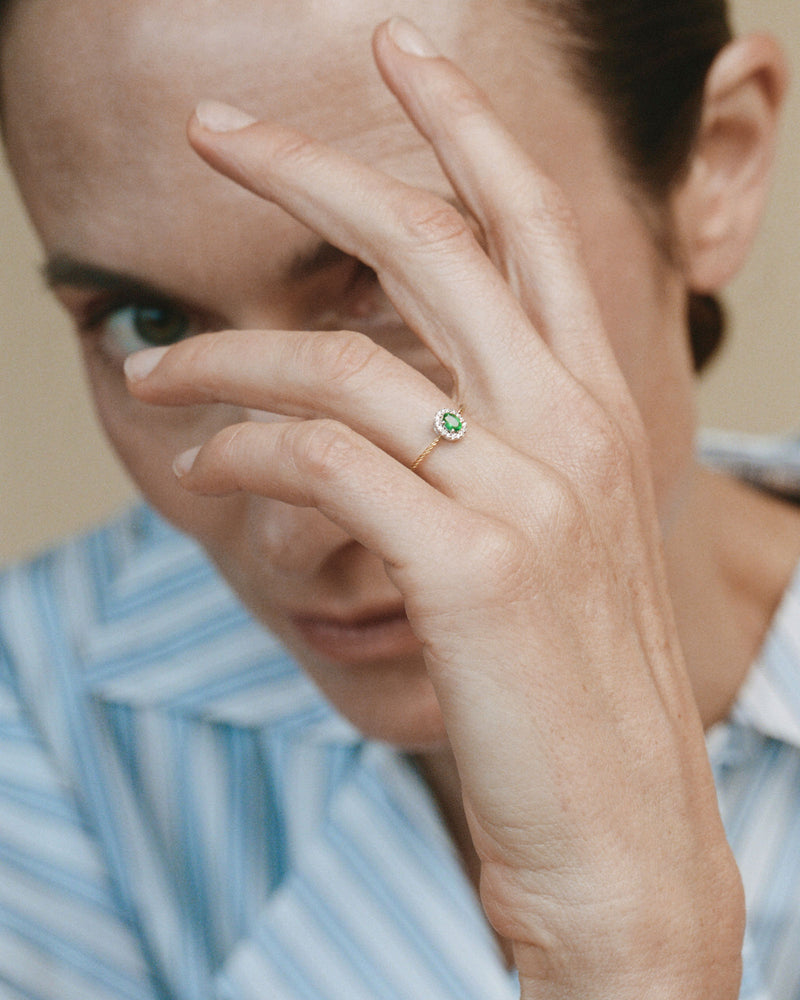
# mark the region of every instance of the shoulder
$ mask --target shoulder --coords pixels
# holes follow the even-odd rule
[[[139,503],[105,525],[71,539],[26,561],[9,566],[0,573],[0,634],[9,629],[14,632],[15,616],[23,609],[43,613],[59,603],[68,606],[72,619],[92,614],[102,617],[106,610],[125,589],[131,590],[165,577],[175,578],[195,572],[210,571],[202,551],[190,540],[173,529],[147,506]]]
[[[173,529],[148,507],[138,506],[108,525],[0,574],[0,664],[7,682],[58,759],[68,761],[83,729],[83,718],[90,704],[124,705],[133,710],[148,708],[179,711],[238,724],[267,724],[304,713],[310,719],[331,714],[318,693],[276,639],[244,608],[197,543]]]
[[[698,438],[698,454],[705,464],[739,478],[791,500],[800,499],[800,435],[763,435],[732,431],[704,429]]]
[[[69,741],[64,730],[68,702],[90,672],[123,656],[135,656],[138,648],[151,644],[166,621],[172,638],[195,627],[198,614],[234,616],[244,621],[247,617],[199,548],[144,505],[137,505],[106,525],[4,570],[0,575],[0,679],[7,697],[15,697],[55,753],[65,752]]]
[[[102,590],[130,561],[140,542],[136,537],[145,524],[138,509],[93,532],[0,573],[0,983],[15,983],[20,997],[108,996],[110,982],[130,983],[131,995],[148,997],[146,963],[113,887],[102,846],[86,817],[85,798],[74,772],[74,757],[69,739],[67,699],[58,678],[64,665],[80,659],[79,634],[102,603]]]
[[[174,530],[145,505],[137,505],[102,527],[72,539],[29,560],[6,568],[0,575],[0,646],[11,659],[48,656],[53,660],[64,643],[78,638],[89,625],[123,621],[134,604],[139,618],[155,605],[164,590],[175,593],[199,577],[210,579],[216,576],[197,545]]]

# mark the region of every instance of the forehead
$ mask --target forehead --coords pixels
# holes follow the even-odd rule
[[[171,286],[184,295],[190,288],[221,286],[231,299],[263,274],[226,266],[246,255],[270,261],[284,246],[309,236],[278,210],[220,178],[196,157],[186,142],[185,125],[198,100],[211,97],[238,105],[255,115],[290,123],[414,184],[450,193],[432,153],[408,122],[380,80],[372,59],[370,40],[376,24],[397,12],[413,18],[488,91],[495,105],[537,158],[563,180],[582,168],[571,149],[564,156],[561,134],[587,134],[597,126],[561,71],[555,46],[539,24],[520,19],[532,6],[521,0],[16,0],[4,44],[1,70],[9,157],[30,215],[49,254],[62,253],[157,281],[168,263]],[[580,174],[574,186],[584,190],[587,180]]]
[[[4,57],[4,75],[11,79],[11,99],[22,90],[53,114],[80,112],[87,124],[96,125],[110,112],[133,124],[146,115],[150,128],[178,105],[189,111],[197,99],[211,92],[236,99],[262,111],[302,117],[320,98],[314,81],[323,81],[340,91],[363,81],[368,67],[368,41],[371,28],[382,18],[381,3],[301,0],[264,0],[115,0],[16,0]],[[446,0],[430,8],[441,13],[447,8],[466,8],[459,0]]]
[[[369,33],[381,18],[380,3],[302,0],[257,2],[253,0],[115,0],[17,0],[3,52],[3,85],[12,154],[24,151],[51,165],[55,158],[80,160],[85,172],[99,155],[105,168],[117,161],[133,166],[142,157],[141,132],[147,130],[149,151],[163,151],[170,141],[181,143],[186,120],[199,99],[210,96],[240,104],[252,112],[323,132],[326,138],[371,126],[382,118],[390,101],[377,86],[369,55]],[[435,6],[437,10],[464,5],[456,0]]]
[[[371,57],[370,38],[377,23],[398,11],[417,20],[447,52],[465,61],[469,71],[477,58],[494,78],[502,78],[502,54],[517,25],[502,3],[485,0],[240,0],[38,0],[16,0],[3,52],[2,74],[12,153],[24,148],[40,157],[81,159],[84,170],[97,155],[133,162],[142,154],[139,131],[146,128],[150,149],[159,149],[166,139],[175,140],[199,98],[213,97],[235,103],[262,117],[274,117],[346,145],[349,137],[402,119],[392,100],[380,83]]]

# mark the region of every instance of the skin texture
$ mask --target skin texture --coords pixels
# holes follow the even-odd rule
[[[286,269],[294,255],[316,245],[316,237],[271,205],[261,204],[209,171],[187,147],[183,129],[196,101],[211,94],[302,129],[391,174],[440,194],[452,194],[429,148],[403,117],[373,68],[368,38],[382,11],[359,9],[344,58],[333,45],[343,29],[340,23],[319,23],[316,6],[287,27],[276,5],[264,5],[257,28],[244,33],[234,16],[221,27],[213,10],[180,18],[182,37],[160,23],[157,2],[119,13],[119,52],[83,33],[73,46],[52,46],[57,53],[41,74],[31,72],[23,31],[41,38],[42,18],[22,7],[5,56],[8,77],[25,82],[27,101],[51,110],[45,128],[14,137],[14,106],[20,88],[7,87],[9,143],[29,210],[50,254],[64,254],[137,276],[194,307],[200,328],[356,328],[446,384],[447,375],[405,330],[379,292],[364,282],[352,292],[353,272],[346,264],[319,279],[287,288]],[[530,27],[521,40],[517,17],[488,33],[480,6],[468,20],[463,4],[452,2],[426,18],[422,3],[408,11],[427,23],[484,84],[491,82],[502,50],[515,45],[527,73],[496,77],[489,91],[504,118],[548,172],[557,177],[581,219],[581,234],[608,317],[652,415],[651,434],[659,436],[661,492],[666,507],[687,467],[692,433],[691,381],[684,337],[667,331],[682,324],[683,292],[679,279],[654,247],[647,226],[620,184],[599,121],[553,70],[554,54]],[[402,602],[378,561],[311,510],[291,510],[259,496],[243,495],[220,502],[189,500],[169,471],[175,454],[239,418],[225,409],[161,413],[157,441],[153,436],[154,411],[130,399],[119,366],[109,368],[92,338],[86,338],[87,364],[102,422],[120,454],[149,498],[173,521],[200,539],[248,604],[297,650],[299,640],[287,619],[298,613],[353,618],[399,609]],[[370,698],[359,675],[326,662],[308,664],[323,689],[361,728],[410,745],[426,744],[443,733],[433,694],[416,645],[410,657],[371,669]],[[419,403],[409,446],[415,457],[429,441],[433,402]],[[46,30],[57,40],[73,25],[73,10],[54,2]],[[491,343],[505,340],[505,318],[493,312],[484,336]],[[548,97],[532,123],[527,96],[531,89]],[[325,69],[336,61],[337,99],[332,109]],[[86,70],[91,76],[65,91],[53,82]],[[262,37],[284,58],[264,67]],[[58,289],[68,306],[78,311],[85,304],[71,289]],[[292,37],[304,53],[311,37],[311,55],[302,59],[291,47]],[[99,17],[96,5],[86,4],[86,24]],[[102,88],[90,86],[93,74],[110,76]],[[508,354],[509,368],[519,371],[524,358]],[[298,78],[297,66],[305,63],[314,71]],[[151,156],[141,157],[143,129]],[[236,52],[236,59],[219,60],[219,51]],[[15,72],[15,52],[26,65]],[[47,175],[48,184],[26,182]]]
[[[511,946],[527,997],[735,997],[743,913],[738,880],[719,821],[701,730],[728,708],[800,548],[796,514],[694,468],[691,372],[683,317],[687,288],[716,289],[741,263],[761,208],[782,84],[781,60],[766,39],[732,47],[712,72],[702,142],[668,209],[678,251],[669,259],[607,143],[602,122],[564,75],[553,36],[506,7],[477,3],[402,4],[485,91],[414,37],[411,54],[398,47],[406,27],[372,29],[393,11],[382,3],[284,6],[235,0],[224,9],[151,0],[112,7],[92,0],[44,0],[17,8],[4,49],[3,80],[10,161],[52,266],[56,293],[78,319],[89,377],[103,426],[145,495],[173,522],[199,539],[249,607],[281,636],[328,697],[364,732],[429,755],[429,775],[456,833],[469,823],[487,916]],[[87,267],[131,275],[186,311],[193,337],[165,352],[131,357],[125,379],[121,313],[102,323],[87,320],[107,303]],[[470,430],[459,444],[440,444],[415,475],[408,468],[431,439],[430,417],[451,398],[464,403]],[[246,114],[206,104],[192,117],[197,100],[209,96],[234,101]],[[704,581],[703,614],[691,598]]]

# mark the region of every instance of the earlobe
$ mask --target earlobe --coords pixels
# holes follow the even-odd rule
[[[754,35],[732,41],[717,57],[707,76],[701,122],[688,174],[674,195],[673,210],[682,261],[690,288],[697,292],[713,292],[725,285],[744,263],[759,225],[767,197],[777,137],[779,117],[788,76],[785,60],[778,44],[770,36]]]

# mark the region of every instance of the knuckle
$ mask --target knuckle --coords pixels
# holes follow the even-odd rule
[[[537,169],[535,165],[527,164],[507,186],[506,204],[514,204],[514,217],[510,225],[507,213],[499,209],[489,215],[488,229],[491,239],[508,261],[506,266],[514,268],[513,261],[529,261],[534,251],[536,263],[541,266],[542,262],[558,263],[562,266],[568,261],[571,267],[580,260],[583,238],[576,214],[571,203],[560,187]]]
[[[300,469],[314,481],[321,483],[329,483],[340,478],[343,472],[353,467],[357,460],[357,450],[356,435],[344,425],[332,420],[323,419],[301,422],[289,439],[289,446],[291,450],[291,460],[296,468]]]
[[[346,388],[380,380],[385,372],[385,351],[367,335],[349,331],[341,331],[322,335],[310,345],[314,354],[315,369],[328,388],[333,387]]]
[[[453,207],[438,199],[421,197],[402,202],[399,209],[399,221],[407,241],[413,248],[438,251],[449,247],[456,253],[477,247],[474,236],[464,217]]]
[[[575,471],[575,478],[581,489],[591,496],[610,499],[620,495],[621,491],[630,491],[634,481],[634,457],[628,442],[616,423],[601,411],[582,426],[579,439],[574,441],[572,459]]]
[[[581,491],[567,476],[554,473],[547,477],[539,486],[536,497],[535,520],[535,538],[537,549],[542,552],[552,551],[558,557],[567,545],[570,551],[576,551],[586,531],[589,521],[587,507]]]
[[[572,396],[570,423],[573,429],[562,453],[567,473],[577,488],[594,496],[615,494],[622,488],[629,488],[635,480],[637,467],[646,456],[647,448],[644,438],[640,441],[638,427],[641,423],[634,405],[630,403],[630,414],[624,403],[610,413],[594,399],[582,390]]]
[[[483,92],[460,75],[448,73],[440,78],[438,89],[438,97],[447,108],[448,120],[452,122],[457,119],[463,125],[464,121],[473,118],[482,118],[491,112],[491,107],[487,98]]]
[[[463,528],[460,545],[462,551],[469,559],[470,565],[464,575],[465,579],[474,581],[481,590],[500,595],[516,592],[530,580],[528,550],[517,529],[507,523],[491,521],[482,518]]]
[[[512,231],[512,238],[525,246],[532,244],[541,248],[550,245],[555,249],[560,248],[559,254],[563,254],[563,247],[575,251],[581,244],[581,232],[573,206],[561,188],[531,164],[521,177],[514,193],[515,215],[515,224]]]
[[[284,168],[295,170],[317,162],[321,153],[321,147],[318,141],[296,130],[286,127],[281,129],[276,128],[271,138],[270,153],[270,159],[273,166],[279,164]]]

